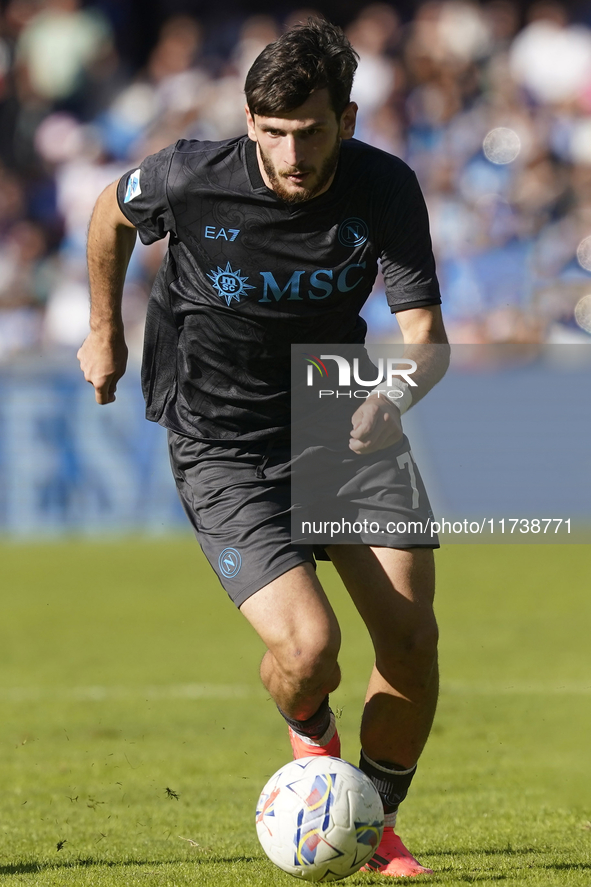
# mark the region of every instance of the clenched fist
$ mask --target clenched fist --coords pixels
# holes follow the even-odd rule
[[[84,341],[77,354],[85,379],[94,386],[97,404],[105,405],[116,401],[115,394],[118,380],[124,375],[127,363],[128,350],[122,333],[105,335],[92,331]]]

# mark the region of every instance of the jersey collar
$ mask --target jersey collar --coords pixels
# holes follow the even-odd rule
[[[256,143],[247,136],[246,147],[245,146],[247,167],[250,180],[253,190],[258,191],[270,191],[265,184],[260,171],[256,149]]]

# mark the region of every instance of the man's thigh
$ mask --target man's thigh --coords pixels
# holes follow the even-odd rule
[[[288,571],[249,597],[239,609],[257,632],[269,650],[280,659],[305,657],[331,648],[336,658],[340,642],[340,633],[336,617],[312,566],[308,564],[302,564]]]
[[[327,551],[368,629],[375,643],[381,646],[390,644],[396,636],[407,636],[422,630],[435,630],[433,607],[435,585],[434,552],[428,548],[397,549],[359,545],[327,545]]]

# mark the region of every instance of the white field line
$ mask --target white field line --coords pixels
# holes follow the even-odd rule
[[[16,687],[0,688],[0,702],[12,703],[41,701],[88,702],[117,701],[215,700],[264,699],[267,695],[262,686],[233,684],[194,684],[153,685],[147,686],[98,685],[71,687]],[[591,683],[570,681],[549,683],[539,682],[471,682],[449,681],[442,684],[441,694],[474,696],[516,695],[591,696]],[[343,684],[336,693],[343,696],[364,696],[365,685],[356,682],[349,685]]]
[[[586,681],[542,682],[530,682],[508,681],[504,683],[484,682],[480,684],[476,683],[451,681],[446,683],[442,683],[441,692],[459,695],[581,695],[591,695],[591,682]]]
[[[567,695],[584,696],[591,695],[591,681],[550,681],[546,682],[510,681],[459,681],[442,679],[440,691],[442,695],[490,696],[507,695]],[[343,685],[335,692],[340,693],[341,691],[364,694],[366,686],[358,682],[349,687]]]
[[[69,687],[22,687],[0,688],[0,700],[8,702],[28,702],[50,700],[77,701],[89,702],[145,700],[149,701],[182,699],[187,700],[226,700],[250,698],[260,695],[258,688],[245,685],[207,684],[176,684],[174,685],[128,686],[114,686],[100,685]]]

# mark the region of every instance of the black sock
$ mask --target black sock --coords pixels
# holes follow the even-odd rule
[[[385,814],[391,814],[396,812],[400,804],[406,796],[410,785],[416,771],[416,765],[412,768],[406,769],[396,763],[385,761],[371,761],[362,750],[360,759],[359,768],[368,775],[378,791],[383,802]]]
[[[304,721],[290,718],[277,706],[279,711],[289,726],[297,733],[313,740],[318,740],[325,734],[330,725],[330,710],[327,695],[316,712],[309,718]]]

